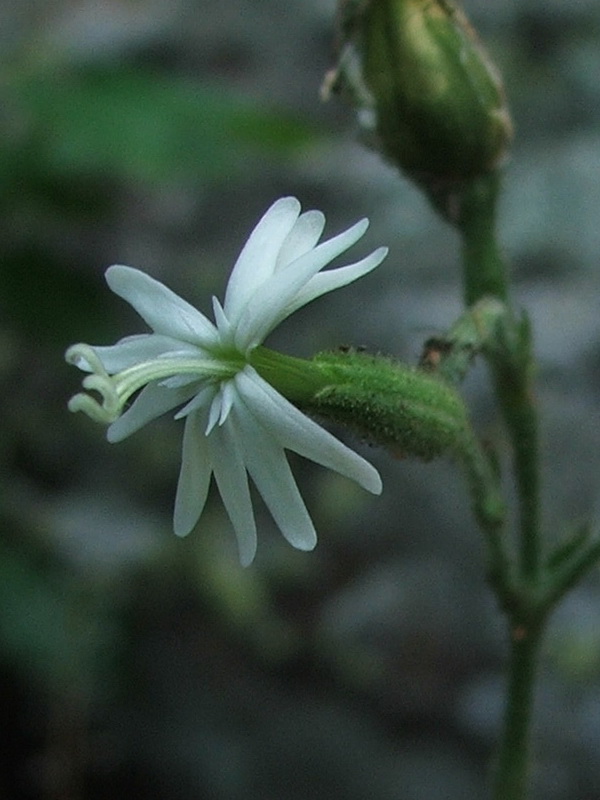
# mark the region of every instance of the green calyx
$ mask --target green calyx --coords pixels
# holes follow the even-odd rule
[[[259,347],[250,360],[262,376],[304,411],[349,427],[368,441],[387,447],[397,455],[429,460],[448,451],[461,451],[469,438],[466,408],[458,392],[441,378],[382,356],[374,356],[352,350],[319,353],[310,361],[288,358]]]
[[[336,378],[335,382],[319,391],[314,398],[312,410],[337,422],[349,425],[367,439],[391,449],[399,456],[411,456],[429,460],[450,450],[458,449],[463,440],[467,426],[466,410],[461,398],[453,388],[436,377],[427,375],[418,369],[403,365],[381,356],[370,356],[359,352],[349,351],[345,353],[324,353],[315,357],[316,362],[327,367]]]
[[[367,120],[369,111],[382,153],[419,183],[430,189],[433,184],[463,181],[495,169],[505,156],[512,129],[500,78],[462,11],[448,0],[345,0],[341,7],[341,35],[340,62],[333,86],[349,93]]]

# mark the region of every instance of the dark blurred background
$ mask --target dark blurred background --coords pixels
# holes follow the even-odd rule
[[[504,626],[484,581],[482,548],[460,477],[451,463],[414,464],[346,439],[379,466],[385,494],[375,499],[345,480],[298,459],[293,465],[321,537],[310,555],[289,548],[258,501],[259,552],[251,569],[239,568],[233,534],[215,491],[198,528],[182,542],[170,530],[183,426],[161,419],[120,445],[107,445],[102,428],[65,410],[67,399],[79,388],[80,374],[63,362],[63,351],[72,342],[109,343],[143,328],[133,312],[104,286],[103,270],[115,261],[144,269],[208,312],[251,228],[272,200],[289,193],[327,213],[329,235],[367,214],[373,224],[353,256],[388,243],[391,255],[375,273],[298,313],[270,338],[271,346],[299,356],[348,343],[415,361],[424,339],[449,325],[460,310],[459,242],[414,188],[356,142],[353,114],[335,100],[323,105],[318,90],[332,59],[334,2],[263,0],[4,0],[0,5],[0,243],[0,477],[0,796],[17,800],[89,800],[138,796],[158,800],[440,800],[483,799],[503,701]],[[600,9],[596,0],[470,0],[465,4],[505,76],[517,132],[502,209],[501,237],[514,269],[515,298],[532,312],[540,358],[539,391],[543,423],[546,522],[550,539],[597,510],[600,457],[600,270]],[[555,615],[544,652],[536,712],[534,783],[536,799],[591,800],[600,796],[600,588],[597,573],[573,593]],[[482,432],[507,455],[482,368],[477,368],[464,385]]]

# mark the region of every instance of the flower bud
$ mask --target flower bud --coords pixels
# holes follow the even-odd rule
[[[440,187],[455,185],[496,169],[505,157],[512,129],[501,80],[464,14],[449,0],[340,0],[340,48],[338,65],[326,81],[325,92],[339,89],[349,96],[358,110],[360,123],[375,135],[374,144],[380,152],[430,193],[440,191]]]

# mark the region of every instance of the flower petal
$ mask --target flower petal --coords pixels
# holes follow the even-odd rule
[[[291,545],[298,549],[306,551],[313,549],[317,542],[316,531],[297,486],[282,447],[242,402],[238,402],[231,416],[244,452],[244,461],[249,472],[272,516],[284,536]]]
[[[163,334],[196,345],[209,348],[218,343],[218,334],[214,325],[200,312],[159,281],[134,268],[115,264],[106,271],[106,280],[112,291],[127,301],[157,334]]]
[[[234,326],[251,296],[273,273],[280,248],[295,224],[300,212],[300,202],[294,197],[284,197],[273,203],[255,227],[243,248],[230,275],[223,306],[227,317]]]
[[[128,410],[109,426],[107,433],[108,441],[114,443],[123,440],[141,428],[149,422],[190,399],[198,390],[197,386],[185,386],[177,388],[168,388],[154,382],[144,387]]]
[[[311,210],[300,215],[281,247],[277,256],[275,271],[279,270],[314,248],[323,231],[325,224],[325,216],[321,211]]]
[[[320,272],[313,277],[297,294],[285,310],[285,318],[308,303],[324,294],[347,285],[368,273],[381,264],[388,252],[388,248],[380,247],[368,256],[358,262],[348,266]]]
[[[100,359],[107,373],[114,374],[137,364],[170,354],[180,354],[187,353],[192,356],[206,357],[206,353],[198,347],[167,336],[152,334],[141,334],[123,338],[113,346],[94,346],[94,350]],[[76,363],[79,368],[87,371],[91,371],[88,364],[82,363]]]
[[[221,345],[224,347],[233,347],[233,333],[232,326],[223,309],[218,299],[214,295],[212,299],[213,305],[213,310],[215,321],[219,335]]]
[[[195,394],[189,402],[185,405],[174,415],[174,419],[179,419],[187,417],[190,413],[197,412],[200,408],[210,409],[214,398],[217,393],[218,389],[215,385],[209,385],[202,388]]]
[[[247,367],[236,376],[235,381],[241,396],[247,406],[283,447],[352,479],[368,491],[378,495],[382,490],[382,482],[377,470],[369,463],[300,411],[261,378],[253,368]]]
[[[222,426],[216,426],[205,439],[216,480],[223,503],[234,528],[237,537],[240,561],[243,566],[247,566],[253,561],[257,546],[256,527],[245,465],[241,448],[232,430],[231,424],[228,419]]]
[[[204,433],[205,421],[204,416],[197,412],[189,415],[185,424],[182,451],[182,461],[177,488],[174,512],[174,533],[179,536],[185,536],[192,531],[199,519],[206,503],[212,470]]]
[[[286,315],[285,310],[290,306],[298,293],[324,266],[358,241],[368,226],[368,220],[363,219],[344,232],[318,246],[284,268],[279,270],[249,299],[239,320],[235,333],[235,345],[242,352],[260,344],[266,336]]]

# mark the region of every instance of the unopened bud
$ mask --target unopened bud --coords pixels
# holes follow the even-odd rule
[[[512,129],[501,80],[463,12],[448,0],[340,0],[339,64],[326,81],[325,92],[339,90],[348,95],[358,110],[360,123],[375,134],[374,143],[383,154],[430,193],[495,170],[505,158]]]

